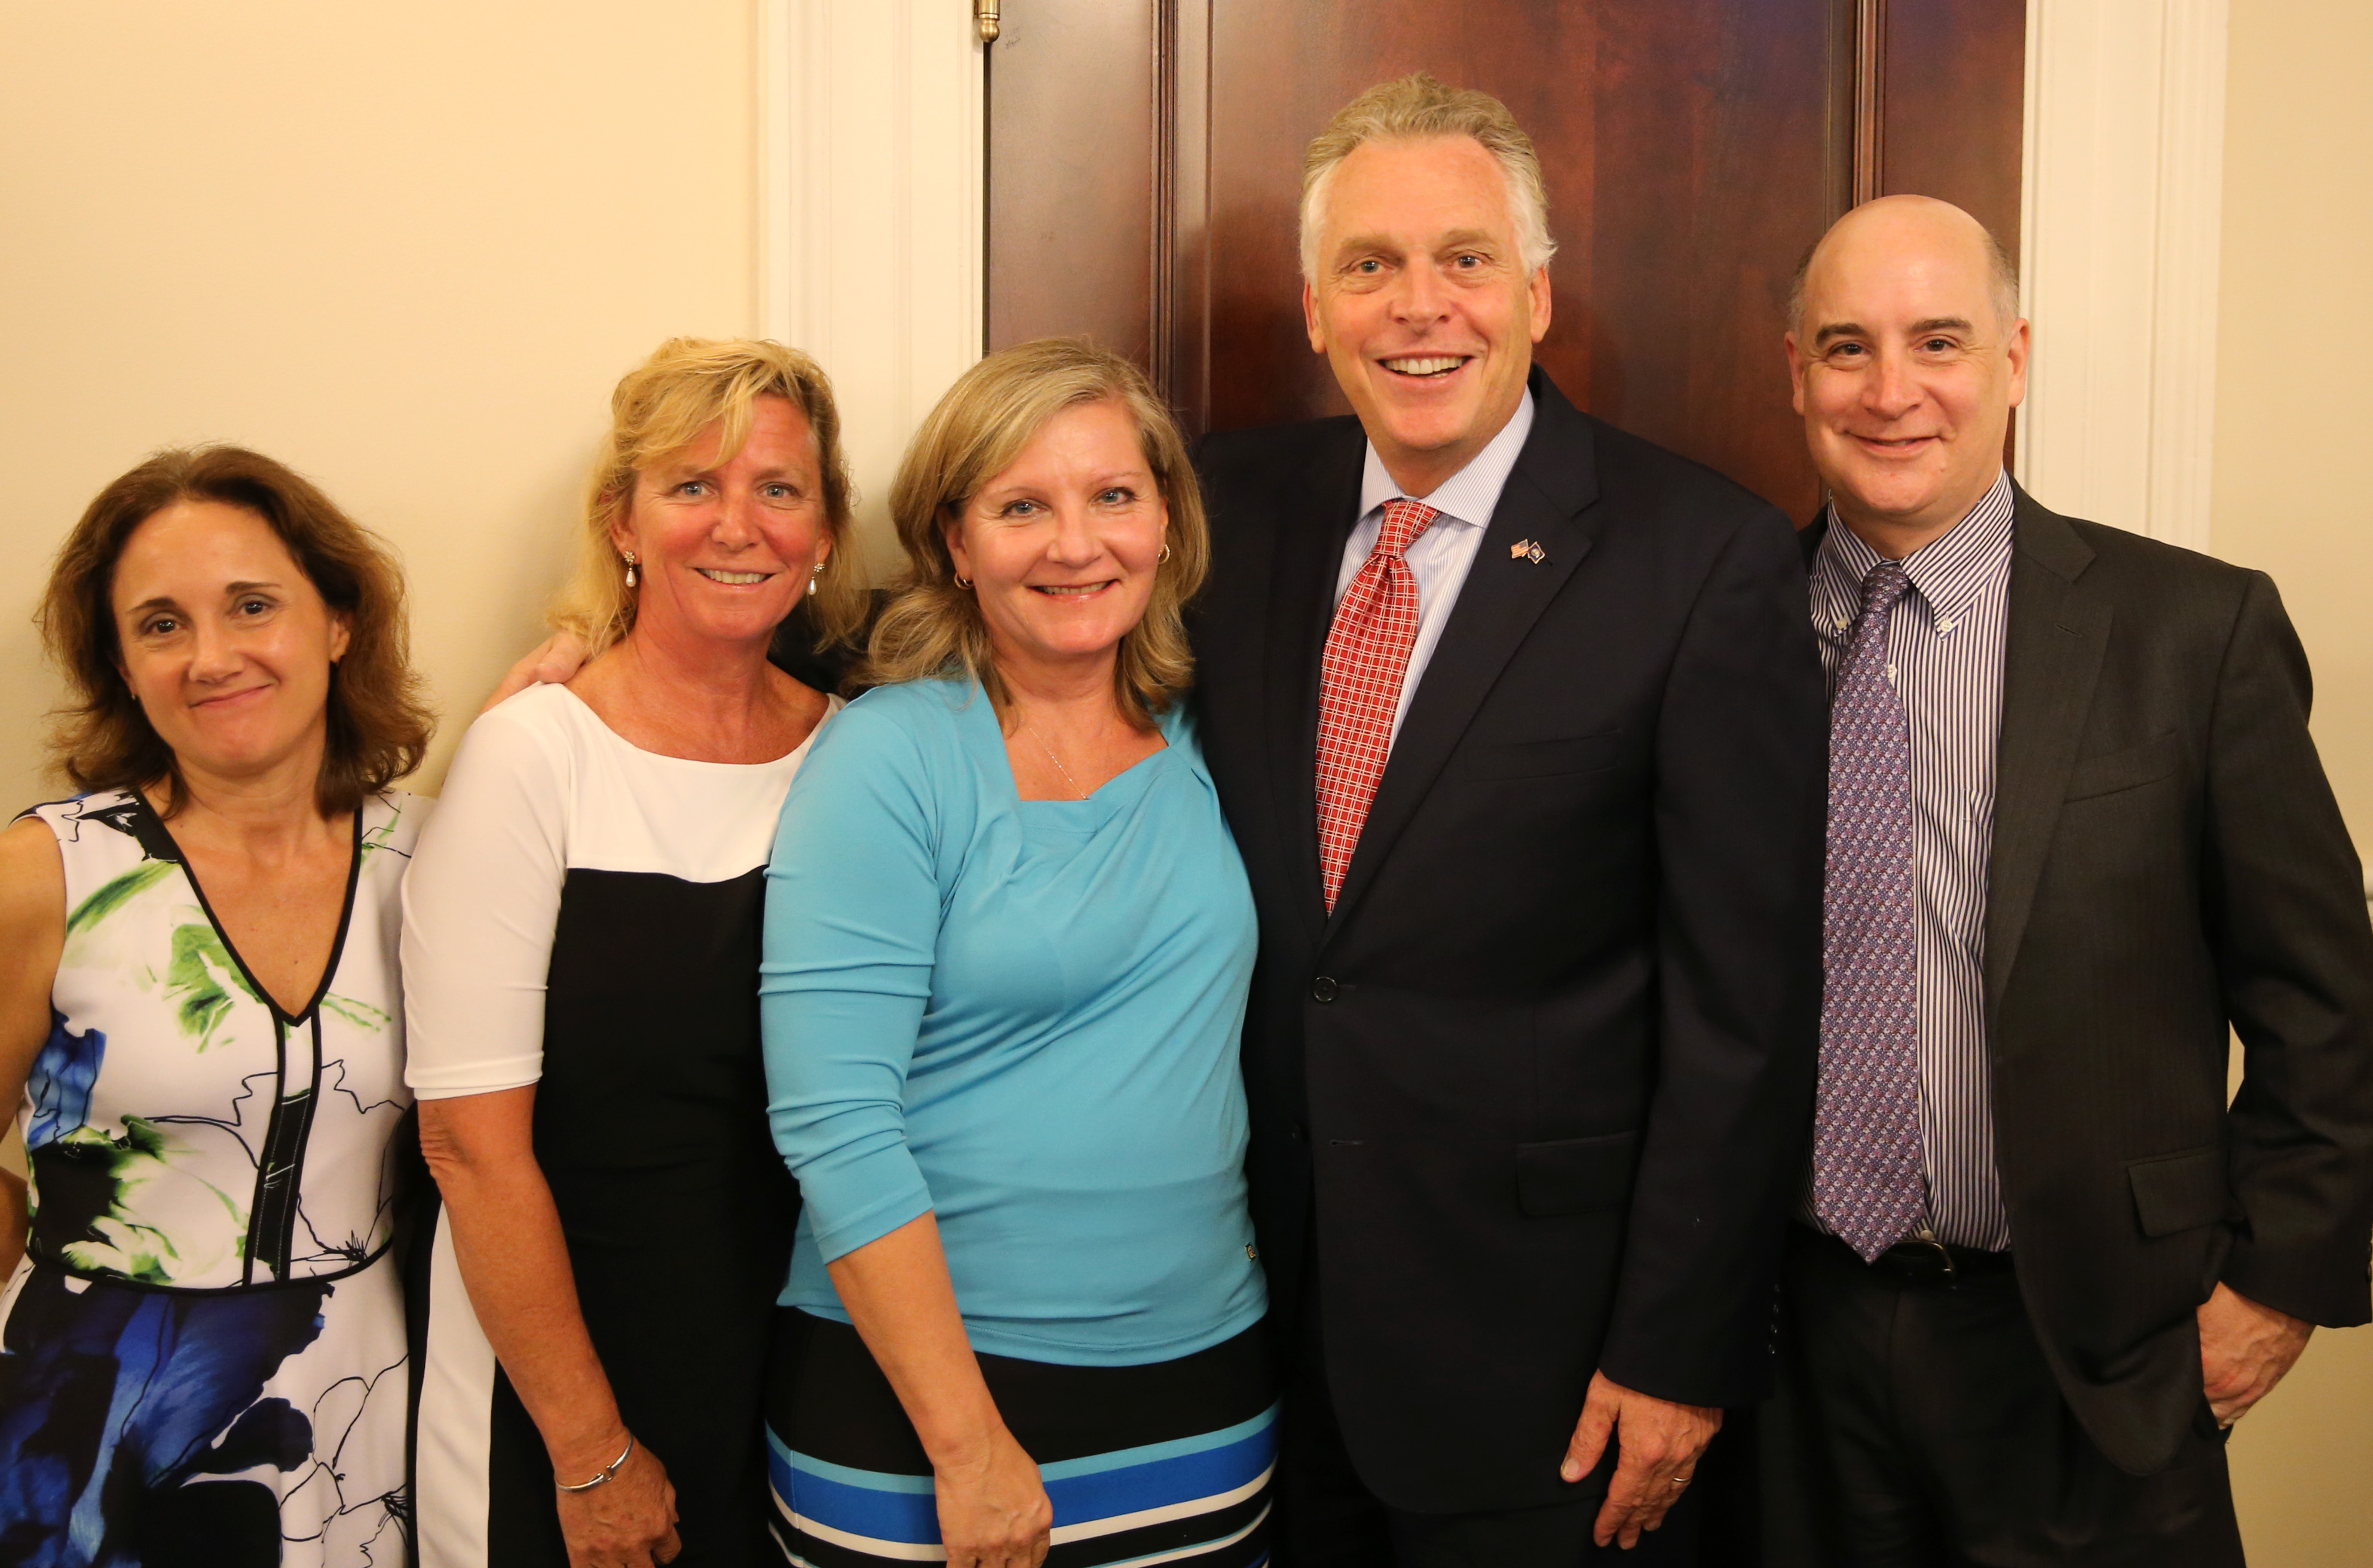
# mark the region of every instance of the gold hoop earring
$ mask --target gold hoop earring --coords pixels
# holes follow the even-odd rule
[[[1162,547],[1157,559],[1157,564],[1164,564],[1171,558],[1172,553],[1171,547],[1165,543]]]
[[[638,557],[634,551],[622,552],[625,564],[625,587],[632,589],[637,586],[637,574]]]
[[[973,586],[971,580],[962,576],[953,576],[952,581],[960,589],[969,591]]]

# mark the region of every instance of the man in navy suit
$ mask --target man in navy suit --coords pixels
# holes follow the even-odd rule
[[[1305,317],[1357,416],[1209,437],[1197,456],[1210,509],[1214,568],[1194,624],[1202,741],[1256,890],[1263,946],[1245,1031],[1254,1210],[1289,1373],[1277,1550],[1280,1564],[1567,1565],[1642,1542],[1679,1561],[1684,1528],[1651,1535],[1683,1496],[1724,1408],[1759,1398],[1769,1376],[1773,1275],[1808,1121],[1818,1005],[1826,717],[1800,549],[1784,516],[1725,479],[1579,413],[1531,360],[1550,320],[1549,240],[1534,149],[1498,101],[1420,76],[1374,88],[1339,112],[1309,152],[1303,217]]]

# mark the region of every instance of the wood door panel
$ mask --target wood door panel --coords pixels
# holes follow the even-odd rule
[[[1081,333],[1143,360],[1152,345],[1156,177],[1157,6],[1136,0],[1028,0],[1006,6],[1000,37],[989,54],[988,136],[993,158],[988,193],[987,336],[993,348],[1047,335]]]
[[[1818,498],[1799,422],[1791,410],[1782,338],[1787,293],[1796,263],[1827,226],[1838,205],[1829,151],[1834,61],[1827,0],[1749,0],[1687,5],[1629,1],[1607,6],[1597,66],[1594,263],[1573,303],[1587,311],[1593,344],[1586,383],[1561,382],[1594,415],[1713,466],[1804,519]]]
[[[1935,195],[1960,205],[1984,223],[2013,259],[2019,255],[2026,7],[1998,0],[1887,0],[1883,139],[1879,188],[1886,193]]]
[[[1566,392],[1592,413],[1724,472],[1805,519],[1818,501],[1780,351],[1787,288],[1797,261],[1856,189],[1923,190],[1962,203],[2016,246],[2024,0],[1006,0],[1007,34],[991,64],[989,346],[1081,330],[1145,357],[1192,432],[1346,411],[1324,360],[1307,346],[1295,245],[1302,148],[1338,106],[1368,85],[1421,68],[1502,97],[1539,146],[1551,204],[1553,321],[1538,357]],[[1857,141],[1877,156],[1856,170]]]

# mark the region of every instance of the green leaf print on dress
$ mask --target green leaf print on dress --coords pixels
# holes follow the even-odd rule
[[[226,1227],[212,1238],[238,1248],[246,1234],[245,1215],[236,1200],[190,1169],[189,1152],[153,1121],[126,1116],[121,1139],[87,1125],[51,1141],[33,1155],[40,1191],[31,1228],[43,1251],[74,1268],[114,1274],[148,1284],[170,1284],[190,1262],[164,1230],[138,1219],[137,1190],[155,1182],[192,1185],[212,1195],[223,1213]]]
[[[211,925],[190,925],[177,927],[171,936],[171,955],[167,978],[168,992],[178,998],[178,1020],[183,1034],[196,1036],[201,1053],[217,1043],[215,1035],[234,1006],[230,987],[260,1004],[264,1000],[254,990]]]
[[[392,1021],[389,1013],[368,1003],[354,999],[332,995],[324,995],[321,1005],[324,1010],[364,1030],[373,1033],[383,1032]]]
[[[215,927],[170,830],[136,793],[112,790],[35,809],[57,838],[66,877],[69,931],[51,992],[52,1024],[18,1112],[31,1137],[28,1262],[0,1308],[0,1563],[249,1562],[332,1568],[395,1563],[404,1555],[406,1363],[402,1292],[390,1257],[406,1117],[395,935],[402,875],[424,808],[373,795],[356,818],[358,854],[324,985],[340,995],[312,1014],[283,1018]]]
[[[178,874],[181,867],[171,861],[146,861],[115,877],[90,894],[69,916],[67,932],[69,938],[86,933],[102,924],[107,918],[159,882]]]
[[[366,856],[374,851],[394,848],[393,841],[403,813],[401,806],[391,802],[392,809],[384,822],[362,834],[358,840],[359,849]],[[396,850],[408,860],[411,857],[407,851]]]

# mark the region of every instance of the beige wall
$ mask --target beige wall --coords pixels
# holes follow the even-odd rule
[[[467,715],[509,660],[533,640],[614,379],[667,333],[745,333],[756,320],[754,0],[508,0],[499,5],[420,0],[392,6],[259,0],[218,6],[125,0],[104,6],[7,6],[0,13],[0,802],[9,812],[43,796],[37,736],[55,693],[28,618],[53,547],[96,488],[158,444],[219,439],[253,445],[305,472],[398,546],[411,577],[418,661],[447,720],[425,778],[432,788]]]
[[[2356,0],[2234,0],[2230,39],[2213,548],[2221,556],[2268,570],[2276,580],[2315,665],[2317,739],[2359,847],[2373,849],[2373,621],[2365,599],[2373,583],[2373,505],[2362,474],[2367,387],[2345,322],[2373,284],[2373,8]]]
[[[2373,509],[2361,471],[2367,390],[2348,323],[2373,280],[2373,10],[2359,0],[2233,0],[2231,21],[2212,549],[2219,556],[2268,570],[2279,585],[2315,667],[2317,739],[2360,848],[2373,848]],[[2231,1453],[2245,1535],[2257,1568],[2360,1568],[2373,1553],[2373,1329],[2318,1334],[2290,1381],[2237,1430]]]

